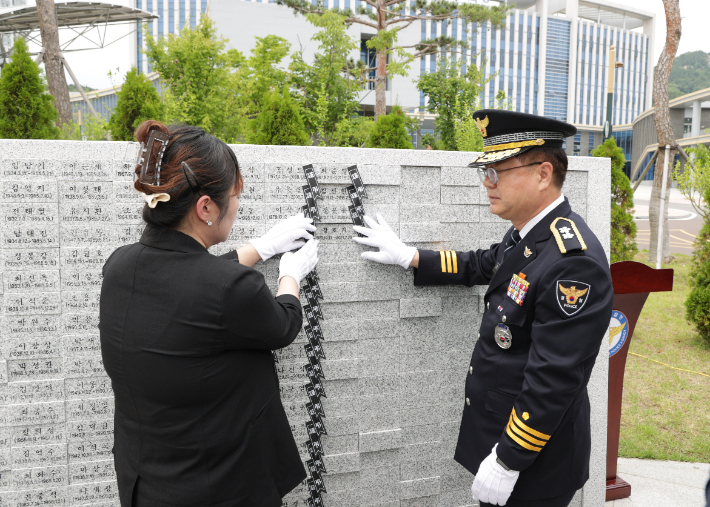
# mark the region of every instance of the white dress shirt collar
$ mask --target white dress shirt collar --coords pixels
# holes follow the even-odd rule
[[[522,240],[532,229],[536,225],[547,215],[559,205],[564,202],[564,195],[561,194],[559,197],[533,218],[519,231]]]

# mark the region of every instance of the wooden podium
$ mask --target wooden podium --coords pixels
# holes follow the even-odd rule
[[[611,264],[611,272],[614,290],[614,300],[612,316],[609,328],[610,332],[609,345],[608,418],[607,449],[606,500],[607,501],[629,497],[631,493],[631,486],[617,475],[617,463],[619,447],[620,427],[624,373],[630,342],[639,316],[650,292],[672,291],[673,283],[673,269],[656,270],[638,262],[625,261]]]

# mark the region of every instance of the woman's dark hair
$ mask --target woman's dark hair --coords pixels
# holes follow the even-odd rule
[[[174,228],[178,226],[202,195],[208,195],[220,209],[220,220],[225,216],[229,205],[229,198],[236,188],[237,192],[241,192],[243,180],[235,154],[224,142],[207,133],[201,128],[189,126],[168,127],[156,120],[147,120],[138,127],[135,136],[137,141],[147,145],[152,130],[167,134],[168,138],[159,171],[159,185],[140,181],[141,165],[137,165],[135,171],[139,178],[134,183],[135,189],[148,195],[165,192],[171,196],[168,202],[159,202],[155,208],[151,208],[146,204],[143,210],[143,218],[147,224],[159,227]],[[161,142],[153,142],[152,154],[145,154],[144,159],[153,166],[145,169],[148,174],[154,174],[157,156],[161,147]],[[183,169],[183,162],[187,163],[188,169]]]

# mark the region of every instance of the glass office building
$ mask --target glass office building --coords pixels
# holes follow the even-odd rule
[[[630,124],[635,117],[650,106],[653,67],[649,59],[655,19],[654,14],[589,0],[519,0],[510,14],[503,29],[497,29],[489,24],[464,26],[460,20],[437,22],[421,22],[421,40],[446,35],[465,41],[471,40],[463,59],[484,67],[486,76],[493,77],[481,97],[482,107],[496,107],[498,95],[502,90],[514,111],[539,114],[583,126],[602,126],[606,118],[606,98],[610,47],[615,45],[617,58],[625,66],[615,71],[615,91],[611,124]],[[436,70],[435,60],[443,56],[428,56],[420,62],[419,74]],[[426,107],[426,97],[419,95],[420,107]]]
[[[166,35],[176,33],[186,26],[187,22],[192,28],[197,24],[199,15],[206,12],[209,0],[134,0],[134,7],[159,15],[158,19],[147,24],[148,29],[155,38],[161,38]],[[138,30],[135,35],[136,41],[135,63],[139,72],[148,73],[153,72],[150,63],[143,53],[145,49],[145,43],[142,31]]]

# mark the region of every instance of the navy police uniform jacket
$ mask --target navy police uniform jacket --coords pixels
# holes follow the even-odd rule
[[[528,500],[549,498],[581,488],[588,479],[591,444],[589,399],[586,387],[611,317],[613,289],[608,262],[602,246],[581,217],[573,213],[566,199],[529,231],[504,261],[505,245],[513,229],[508,231],[502,243],[481,250],[466,252],[420,250],[420,261],[414,277],[414,285],[458,284],[467,286],[489,285],[484,297],[485,308],[477,341],[466,377],[464,406],[455,459],[473,474],[497,442],[497,455],[506,466],[521,472],[511,497]],[[499,327],[512,335],[510,348],[503,348],[495,341],[505,342],[505,333],[495,333]]]

